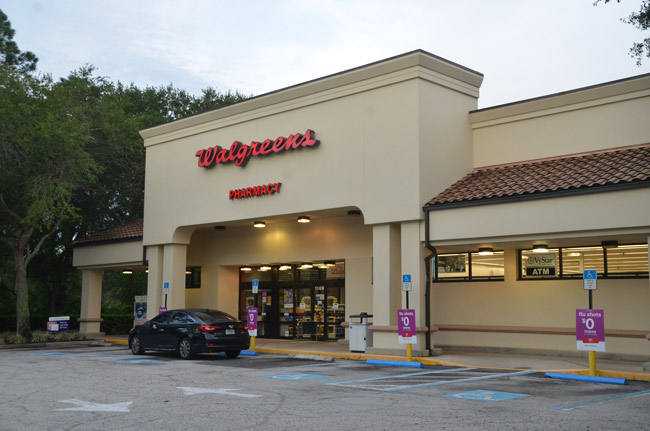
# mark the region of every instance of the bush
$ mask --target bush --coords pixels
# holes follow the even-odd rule
[[[105,334],[110,335],[117,335],[128,334],[133,325],[134,316],[131,312],[130,314],[109,314],[101,316],[104,320],[101,324],[101,329]]]

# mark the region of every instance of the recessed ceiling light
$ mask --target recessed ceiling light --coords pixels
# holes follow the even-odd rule
[[[336,265],[335,261],[325,261],[324,264],[325,266],[330,267],[336,266]]]
[[[240,271],[247,272],[252,270],[253,269],[249,266],[242,266],[241,268],[240,266]]]
[[[226,228],[225,226],[221,225],[216,225],[218,226],[214,226],[214,230],[225,230]]]
[[[310,221],[311,221],[309,216],[299,216],[297,220],[300,223],[310,223]]]
[[[124,274],[129,275],[133,273],[132,269],[128,268],[124,268],[126,269],[123,269],[122,274]]]
[[[262,271],[268,271],[272,269],[273,268],[269,265],[264,265],[260,266],[259,270]]]
[[[348,216],[355,216],[353,217],[361,216],[361,211],[359,210],[350,210],[347,212]]]
[[[266,227],[266,223],[263,221],[255,221],[253,225],[256,228],[262,228]]]
[[[538,253],[547,253],[549,250],[547,244],[534,244],[533,247],[533,252]]]
[[[303,262],[300,267],[300,269],[308,269],[313,268],[313,264],[309,262]]]
[[[281,265],[279,268],[280,271],[284,271],[292,269],[292,266],[290,265]]]
[[[491,247],[480,247],[478,253],[480,255],[493,255],[494,253],[493,248]]]

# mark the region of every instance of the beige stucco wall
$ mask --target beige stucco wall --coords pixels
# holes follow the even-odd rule
[[[434,65],[426,64],[431,58],[417,54],[418,64],[406,62],[400,70],[392,70],[387,62],[385,74],[361,81],[349,82],[356,72],[324,80],[332,84],[322,90],[319,82],[283,91],[219,110],[212,114],[187,120],[188,128],[179,128],[186,120],[145,131],[146,163],[144,244],[188,243],[194,227],[237,220],[266,219],[283,215],[352,207],[361,209],[367,224],[384,223],[422,219],[421,205],[432,195],[458,176],[457,168],[465,169],[471,167],[471,133],[466,111],[476,107],[480,74],[461,70],[457,76],[442,76]],[[235,140],[245,143],[305,132],[308,128],[314,130],[319,147],[251,159],[244,168],[233,165],[219,165],[210,169],[198,168],[195,154],[197,150],[219,145],[226,148]],[[281,192],[273,196],[236,201],[228,201],[228,190],[281,181]],[[240,112],[249,103],[251,110]],[[296,91],[296,98],[288,97]]]
[[[80,269],[87,268],[115,268],[119,269],[142,265],[143,259],[143,246],[142,241],[128,241],[124,242],[117,242],[104,244],[76,246],[73,251],[73,266]]]
[[[437,282],[432,284],[433,324],[525,327],[536,328],[575,328],[575,309],[588,307],[588,293],[583,288],[582,279],[566,280],[517,280],[517,250],[508,248],[505,252],[505,264],[506,280],[499,282]],[[606,330],[650,330],[650,315],[647,311],[650,306],[650,287],[647,279],[600,279],[597,288],[593,293],[593,306],[597,309],[604,309]],[[531,349],[576,351],[575,337],[559,335],[440,331],[434,335],[434,344],[465,346],[515,347]],[[608,352],[638,355],[650,355],[650,344],[644,339],[608,337],[606,343]]]
[[[473,129],[474,167],[488,166],[632,145],[650,143],[650,75],[608,86],[600,87],[498,108],[483,110],[470,114]]]
[[[592,237],[597,245],[600,241],[598,235],[610,235],[635,233],[644,236],[650,232],[650,187],[626,190],[522,201],[430,211],[431,240],[436,244],[455,244],[515,240],[549,240],[567,238],[585,238]]]

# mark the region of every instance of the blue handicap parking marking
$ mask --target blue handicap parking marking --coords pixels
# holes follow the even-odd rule
[[[32,353],[29,355],[34,356],[54,356],[69,355],[72,353],[64,352],[46,352],[42,353]]]
[[[123,360],[117,361],[117,363],[124,364],[132,365],[133,364],[156,364],[165,362],[160,360],[146,359],[133,359],[129,360]]]
[[[479,401],[496,402],[530,396],[531,395],[514,393],[496,391],[480,390],[475,390],[453,394],[443,395],[444,397],[473,400]]]
[[[292,373],[290,374],[273,375],[267,376],[263,377],[274,379],[285,380],[303,380],[321,378],[328,377],[330,376],[325,375],[306,373]]]

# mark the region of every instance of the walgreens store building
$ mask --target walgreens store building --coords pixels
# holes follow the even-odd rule
[[[407,308],[401,275],[411,274],[410,308],[415,309],[418,335],[413,354],[429,355],[437,348],[575,352],[575,309],[589,307],[581,276],[584,269],[598,270],[598,289],[594,294],[594,308],[604,309],[608,354],[650,357],[650,287],[648,277],[648,242],[650,226],[650,74],[525,101],[477,110],[482,74],[423,51],[416,51],[270,93],[230,106],[142,131],[146,150],[145,219],[76,243],[74,265],[83,271],[82,332],[101,332],[101,281],[104,270],[148,271],[148,319],[155,316],[160,308],[217,308],[241,317],[254,302],[251,280],[259,280],[260,337],[316,339],[346,342],[351,314],[372,313],[373,353],[404,353],[397,336],[397,309]]]

